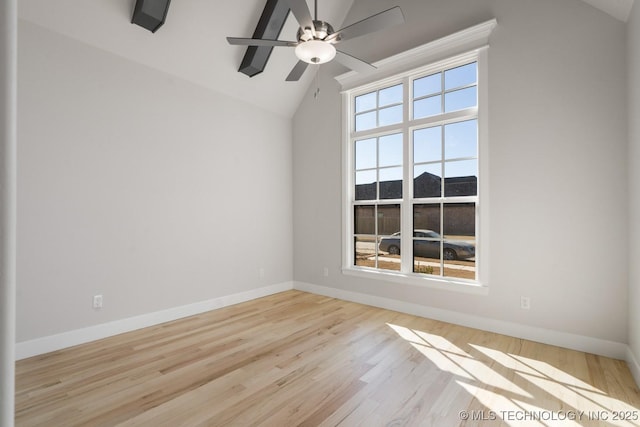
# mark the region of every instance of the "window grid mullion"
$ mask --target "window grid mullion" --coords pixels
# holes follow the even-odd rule
[[[374,242],[375,268],[379,268],[378,251],[377,247],[378,241],[378,204],[374,204]]]
[[[477,87],[477,83],[470,83],[470,84],[454,87],[455,88],[445,89],[443,86],[443,93],[442,91],[443,96],[446,94],[452,93],[453,92],[470,88]]]
[[[376,163],[375,167],[376,173],[376,202],[379,202],[381,198],[380,195],[380,170],[379,164],[380,162],[379,157],[380,159],[379,144],[379,138],[375,138],[376,150]]]
[[[440,228],[439,232],[440,236],[439,247],[440,245],[439,254],[440,272],[440,276],[444,276],[444,225],[444,204],[443,200],[446,195],[445,192],[446,184],[446,166],[445,161],[446,155],[445,151],[446,131],[446,126],[441,124],[441,194],[439,206],[440,208]],[[442,74],[442,89],[444,90],[444,71]],[[443,113],[444,111],[444,92],[442,98],[443,100]]]
[[[401,272],[407,274],[413,272],[413,243],[412,236],[413,222],[411,205],[410,201],[413,193],[412,176],[412,156],[411,141],[409,125],[412,112],[411,107],[411,98],[412,94],[411,85],[411,78],[408,76],[403,79],[403,121],[402,125],[403,141],[403,195],[401,207],[401,236],[405,236],[401,240]]]
[[[446,112],[445,111],[445,74],[444,70],[440,72],[441,76],[441,89],[440,93],[441,99],[441,114]]]
[[[377,247],[378,241],[379,230],[378,225],[378,210],[380,199],[380,173],[379,166],[380,162],[379,141],[379,137],[375,137],[376,151],[376,196],[374,208],[374,256],[375,262],[374,264],[375,268],[379,268],[378,249]],[[376,93],[376,107],[378,106],[378,102],[379,90]],[[377,109],[376,116],[376,122],[379,115]]]
[[[376,90],[376,128],[378,128],[380,126],[379,119],[380,114],[379,97],[380,90]]]

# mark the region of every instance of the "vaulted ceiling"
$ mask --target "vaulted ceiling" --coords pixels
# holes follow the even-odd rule
[[[252,79],[237,71],[246,48],[226,44],[225,36],[251,37],[266,0],[236,0],[232,2],[222,2],[207,0],[173,1],[165,24],[155,35],[130,22],[135,0],[20,0],[19,5],[20,18],[111,53],[179,77],[200,86],[232,96],[287,117],[292,116],[314,76],[313,70],[308,70],[299,82],[285,82],[285,78],[298,59],[288,47],[274,49],[265,71]],[[336,29],[340,28],[354,0],[319,0],[318,17],[333,24]],[[624,22],[632,8],[634,0],[582,0]],[[281,34],[282,39],[295,40],[297,25],[291,13]],[[307,0],[312,11],[312,0]],[[349,51],[346,41],[344,51]]]
[[[179,77],[201,86],[235,97],[287,117],[292,116],[313,77],[314,72],[307,72],[300,82],[285,82],[285,78],[297,61],[292,50],[285,48],[275,48],[263,74],[251,78],[237,71],[245,51],[244,47],[230,46],[226,41],[225,36],[251,37],[265,4],[265,0],[236,0],[232,2],[203,0],[175,1],[171,3],[166,23],[154,34],[136,25],[131,25],[131,16],[135,0],[20,0],[19,5],[19,17],[23,19],[112,53]],[[341,23],[353,0],[320,0],[318,13],[321,18],[330,22]],[[281,34],[281,38],[294,39],[298,27],[290,13]]]

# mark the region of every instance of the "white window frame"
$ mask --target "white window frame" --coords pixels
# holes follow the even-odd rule
[[[342,274],[387,281],[476,294],[487,294],[489,277],[488,189],[487,180],[488,174],[488,37],[498,23],[494,20],[487,22],[377,63],[378,72],[364,76],[351,72],[336,78],[342,84],[343,122],[343,201]],[[478,119],[478,194],[468,199],[476,202],[476,280],[466,280],[443,276],[436,276],[414,273],[412,256],[413,234],[411,229],[414,200],[412,196],[413,182],[412,145],[412,130],[433,123],[462,121],[466,118]],[[403,111],[403,120],[401,124],[376,128],[358,133],[359,138],[366,138],[400,130],[403,134],[403,197],[401,201],[387,201],[401,204],[401,229],[403,237],[401,241],[402,271],[394,271],[354,266],[354,222],[353,213],[355,185],[353,171],[355,166],[353,143],[355,114],[354,109],[354,97],[404,82]],[[410,98],[410,83],[414,77],[441,71],[477,61],[478,79],[478,107],[440,115],[411,121],[413,102]],[[384,201],[370,201],[375,205],[388,203]],[[464,202],[465,198],[455,198],[460,202]]]

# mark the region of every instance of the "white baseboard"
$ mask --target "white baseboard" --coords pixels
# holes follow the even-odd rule
[[[294,285],[294,289],[307,292],[401,312],[450,323],[524,339],[623,360],[627,360],[631,353],[627,345],[623,343],[541,328],[477,316],[415,304],[392,299],[296,281]],[[638,376],[633,375],[638,383]]]
[[[301,282],[285,282],[278,284],[155,312],[22,342],[16,344],[16,360],[22,359],[77,345],[123,333],[202,313],[293,289],[406,313],[501,334],[618,359],[626,361],[636,382],[640,387],[640,364],[627,344],[584,336],[481,317],[355,292]]]
[[[626,358],[625,359],[635,381],[639,388],[640,386],[640,365],[630,346],[627,346]]]
[[[16,360],[22,359],[77,345],[135,330],[198,314],[293,289],[293,282],[282,283],[190,304],[97,325],[22,342],[16,343]]]

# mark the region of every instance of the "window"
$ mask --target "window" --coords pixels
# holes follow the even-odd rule
[[[345,204],[345,271],[365,273],[386,273],[385,277],[408,278],[414,283],[460,283],[478,285],[480,281],[478,264],[483,254],[479,247],[481,157],[483,153],[481,137],[483,126],[480,98],[486,76],[479,77],[484,57],[479,50],[344,92],[346,121]]]

